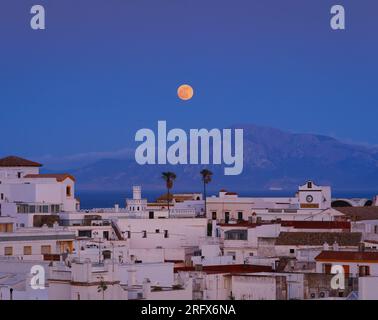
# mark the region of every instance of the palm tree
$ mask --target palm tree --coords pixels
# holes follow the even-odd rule
[[[97,289],[98,289],[97,291],[98,293],[102,292],[102,298],[104,301],[105,296],[105,292],[108,288],[108,287],[105,281],[104,282],[104,278],[105,277],[101,276],[98,278],[100,279],[100,283]]]
[[[211,183],[213,173],[209,170],[208,169],[204,169],[199,173],[202,175],[202,179],[204,187],[204,191],[205,207],[205,217],[207,213],[207,208],[206,191],[206,186],[210,181]]]
[[[170,190],[172,189],[174,180],[176,179],[176,174],[168,171],[169,172],[164,172],[162,173],[162,177],[165,181],[166,182],[167,194],[167,201],[168,211],[168,215],[170,215]]]

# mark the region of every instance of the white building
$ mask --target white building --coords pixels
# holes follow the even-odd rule
[[[17,226],[24,227],[33,227],[33,216],[49,215],[56,214],[62,211],[75,211],[78,207],[78,202],[75,198],[75,178],[68,174],[40,174],[38,169],[42,166],[41,164],[17,157],[10,156],[0,160],[0,215],[14,217],[17,219]]]
[[[123,208],[117,204],[112,208],[95,208],[88,210],[81,210],[81,212],[96,214],[118,216],[133,218],[158,219],[163,218],[192,218],[202,216],[204,211],[204,202],[202,199],[202,195],[196,193],[190,194],[173,194],[170,198],[170,210],[168,210],[166,195],[164,195],[157,200],[157,202],[147,202],[147,199],[142,198],[142,190],[141,186],[133,186],[133,195],[132,199],[126,198],[126,206]]]
[[[288,220],[307,220],[330,221],[334,220],[339,216],[343,216],[341,213],[331,208],[331,190],[329,186],[318,186],[309,180],[306,184],[299,187],[298,191],[294,197],[281,197],[277,198],[269,197],[262,197],[258,198],[252,197],[239,197],[237,193],[221,190],[218,196],[212,196],[207,198],[207,215],[208,219],[216,220],[222,223],[228,223],[231,221],[246,221],[254,219],[265,221],[270,221],[275,219]]]
[[[232,255],[225,255],[224,256],[219,244],[204,244],[199,246],[201,247],[194,252],[194,256],[191,257],[192,264],[195,266],[196,265],[208,266],[213,265],[226,265],[233,264],[237,263]]]
[[[94,265],[90,260],[84,261],[74,261],[69,268],[63,263],[59,263],[50,268],[49,277],[49,300],[120,300],[124,300],[128,298],[128,292],[121,287],[120,282],[117,276],[118,265],[110,262],[104,264]]]
[[[0,257],[0,300],[48,300],[48,284],[47,280],[48,276],[48,261],[38,261],[28,260],[26,256],[22,261],[15,257]],[[37,266],[43,270],[43,274],[39,274],[44,278],[44,285],[42,280],[38,284],[38,288],[32,287],[32,278],[34,274],[33,267]]]
[[[74,233],[57,226],[53,228],[44,227],[42,228],[21,228],[17,229],[13,232],[0,232],[0,256],[11,257],[15,257],[19,259],[37,260],[44,261],[42,260],[60,259],[59,256],[63,254],[72,252],[75,235]]]
[[[358,286],[358,299],[361,300],[378,300],[378,289],[377,291],[378,283],[378,276],[367,276],[363,277],[359,277]]]
[[[332,266],[342,266],[345,274],[353,277],[372,276],[378,276],[378,252],[376,251],[368,252],[370,251],[323,251],[315,258],[316,262],[316,271],[319,273],[324,273],[328,274],[331,273]]]
[[[193,278],[193,300],[230,300],[232,297],[232,291],[231,276],[234,274],[245,274],[257,272],[268,272],[272,270],[269,266],[257,266],[242,264],[233,264],[231,265],[214,265],[202,266],[198,265],[194,267],[181,267],[175,268],[176,278],[177,283],[186,282],[189,278]]]

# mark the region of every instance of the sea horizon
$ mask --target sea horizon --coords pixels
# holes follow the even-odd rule
[[[132,191],[128,190],[127,191],[119,190],[77,190],[76,192],[80,201],[80,205],[81,209],[104,208],[110,208],[117,204],[121,207],[125,207],[126,199],[132,198]],[[240,191],[236,191],[240,197],[294,197],[297,190],[262,190]],[[332,192],[332,198],[344,198],[349,199],[356,198],[371,199],[376,195],[378,195],[378,191],[360,191],[336,190]],[[164,190],[142,190],[142,197],[151,202],[155,201],[157,197],[162,195],[167,192]],[[203,193],[200,191],[172,190],[171,193],[195,193],[193,192]],[[217,195],[220,190],[208,190],[207,196]]]

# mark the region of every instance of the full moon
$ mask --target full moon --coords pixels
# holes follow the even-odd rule
[[[183,100],[190,100],[193,96],[193,89],[190,85],[184,84],[180,86],[177,91],[178,97]]]

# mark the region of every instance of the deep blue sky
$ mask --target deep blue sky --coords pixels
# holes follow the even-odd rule
[[[55,156],[100,151],[113,151],[132,145],[136,130],[145,127],[155,128],[158,120],[167,120],[169,127],[198,128],[222,127],[242,122],[260,124],[298,132],[315,132],[357,142],[378,144],[378,2],[374,0],[321,0],[101,0],[54,0],[44,1],[2,0],[0,24],[0,103],[1,116],[0,135],[0,155],[13,154],[36,157],[48,154]],[[346,31],[332,31],[329,25],[330,7],[335,4],[345,4],[346,14]],[[30,27],[30,9],[33,4],[45,5],[47,30],[34,32]],[[189,103],[177,100],[176,89],[182,83],[189,83],[195,88],[195,96]]]

